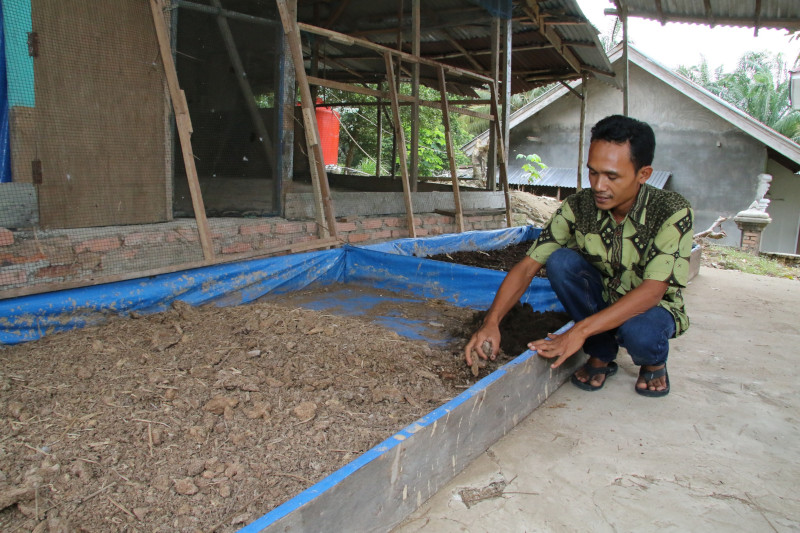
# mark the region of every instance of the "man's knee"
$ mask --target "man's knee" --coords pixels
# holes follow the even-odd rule
[[[585,267],[585,261],[577,251],[566,248],[560,248],[552,252],[547,261],[546,264],[548,278],[559,277],[565,277],[579,272],[584,265]]]
[[[674,322],[669,312],[659,306],[644,314],[630,319],[617,329],[617,338],[620,344],[624,346],[631,356],[635,364],[639,365],[646,364],[658,364],[666,360],[669,350],[669,340],[674,334]]]

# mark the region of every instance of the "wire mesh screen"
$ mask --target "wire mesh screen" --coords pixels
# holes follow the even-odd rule
[[[0,174],[0,298],[7,290],[34,285],[80,284],[153,272],[175,265],[189,265],[204,259],[177,131],[162,54],[174,49],[179,82],[187,97],[193,127],[192,142],[199,185],[209,216],[264,216],[280,212],[280,159],[279,140],[282,32],[275,21],[274,2],[251,1],[224,6],[217,0],[202,3],[165,1],[155,18],[149,0],[2,0],[2,21],[7,83],[7,150],[11,163]],[[160,21],[170,42],[159,41],[155,25]],[[242,16],[220,16],[221,9],[250,11]]]
[[[186,94],[194,131],[192,138],[197,173],[204,193],[206,211],[211,216],[259,216],[275,214],[279,211],[279,185],[280,151],[276,149],[281,117],[280,95],[282,32],[278,23],[263,15],[272,16],[274,2],[225,2],[210,0],[207,4],[178,2],[179,9],[174,20],[177,24],[176,61],[179,79]],[[192,216],[191,206],[188,190],[180,186],[186,179],[176,180],[175,213],[179,216]],[[225,7],[228,15],[218,15],[205,8]],[[185,176],[183,161],[176,161],[176,175]]]

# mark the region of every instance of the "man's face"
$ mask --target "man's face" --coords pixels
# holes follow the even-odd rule
[[[636,171],[630,156],[630,143],[620,144],[606,141],[598,140],[591,143],[588,158],[589,178],[596,206],[602,210],[610,210],[617,220],[623,219],[632,206],[642,184],[646,182],[652,172],[652,166],[645,166]]]

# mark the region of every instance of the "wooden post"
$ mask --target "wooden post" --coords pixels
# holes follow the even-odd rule
[[[452,179],[457,229],[459,233],[464,231],[463,213],[462,209],[457,171],[450,124],[449,107],[447,100],[446,83],[445,79],[444,68],[440,66],[438,73],[442,103],[442,115],[445,132],[446,147],[451,174]]]
[[[376,115],[377,135],[377,139],[376,143],[377,145],[375,161],[376,163],[376,177],[381,177],[382,142],[383,140],[382,123],[383,105],[382,97],[377,97]],[[377,83],[379,92],[381,88],[381,83]]]
[[[410,237],[416,237],[416,232],[414,222],[414,214],[412,204],[406,153],[404,132],[402,125],[397,94],[397,88],[395,84],[394,68],[391,53],[387,51],[384,55],[386,64],[387,78],[391,99],[391,103],[393,115],[395,136],[397,140],[401,171],[404,197],[407,215],[407,223]]]
[[[411,185],[411,191],[418,191],[419,171],[419,122],[420,106],[419,102],[420,90],[420,63],[415,61],[412,65],[412,97],[415,99],[411,106],[411,163],[410,167]],[[412,0],[412,56],[420,57],[420,0]]]
[[[312,97],[304,64],[299,31],[296,21],[291,18],[285,0],[276,0],[284,31],[287,37],[295,69],[295,75],[300,89],[302,110],[313,186],[316,200],[316,216],[321,237],[326,237],[328,233],[332,237],[337,237],[336,223],[322,151],[315,111],[315,103]]]
[[[502,111],[502,117],[504,148],[504,153],[508,155],[510,148],[510,116],[511,94],[512,90],[511,86],[512,66],[512,21],[509,17],[502,25],[502,70],[503,74]],[[509,164],[506,157],[506,165]]]
[[[486,167],[487,183],[486,189],[490,191],[496,191],[497,150],[497,138],[496,129],[490,126],[489,135],[489,142]],[[491,70],[490,75],[496,81],[499,77],[499,51],[500,25],[499,18],[492,18],[491,37]],[[495,109],[492,121],[496,122],[500,120],[496,110]]]
[[[496,119],[494,122],[494,129],[497,136],[498,160],[500,171],[500,176],[505,198],[507,227],[512,227],[511,206],[507,169],[507,155],[500,122]],[[490,84],[492,114],[499,117],[498,90],[496,81]]]
[[[584,168],[585,123],[587,92],[586,86],[588,77],[584,71],[582,74],[581,97],[580,114],[579,151],[578,160],[577,187],[577,192],[582,191],[582,180]]]
[[[623,63],[623,116],[629,116],[629,71],[628,48],[628,25],[627,8],[622,5],[622,11],[620,14],[622,18],[623,38],[623,55],[622,59]]]
[[[257,132],[271,169],[275,167],[275,158],[273,145],[255,101],[255,97],[236,46],[227,18],[220,13],[216,18],[228,56],[234,71],[247,108]],[[212,5],[221,10],[222,6],[220,0],[211,0]]]
[[[173,59],[167,28],[163,13],[163,0],[150,0],[150,4],[156,33],[176,121],[187,178],[201,246],[205,260],[212,263],[215,259],[212,244],[212,240],[206,216],[202,194],[199,184],[191,142],[192,125],[184,92],[180,88],[177,73]]]

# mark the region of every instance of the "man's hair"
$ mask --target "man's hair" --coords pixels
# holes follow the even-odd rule
[[[620,115],[611,115],[599,121],[591,130],[591,142],[599,140],[621,144],[630,143],[630,157],[636,172],[643,167],[651,165],[653,160],[655,148],[655,136],[653,130],[647,123],[628,117]]]

